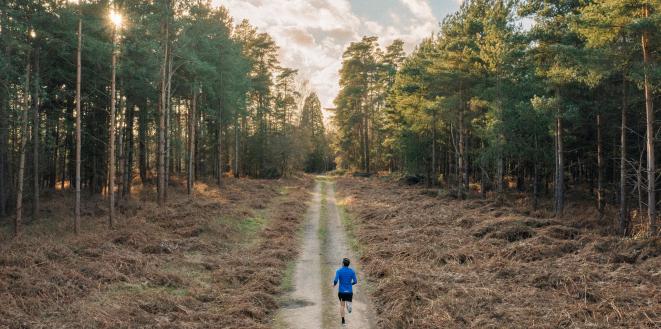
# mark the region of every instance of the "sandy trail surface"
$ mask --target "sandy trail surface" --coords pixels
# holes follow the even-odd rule
[[[281,310],[276,318],[276,328],[369,328],[373,328],[375,323],[375,317],[372,305],[367,294],[366,284],[356,257],[349,247],[347,236],[345,232],[335,198],[335,183],[329,180],[321,178],[317,180],[311,204],[306,215],[306,222],[303,235],[302,249],[293,273],[293,290],[285,299]],[[356,270],[359,282],[354,288],[353,312],[346,315],[347,325],[342,327],[340,321],[337,291],[332,285],[335,272],[344,257],[349,257],[352,261],[351,267]]]

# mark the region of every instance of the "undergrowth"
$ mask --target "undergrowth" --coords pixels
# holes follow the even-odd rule
[[[380,328],[652,328],[661,326],[661,241],[656,239],[622,238],[608,233],[612,230],[594,221],[594,213],[569,209],[563,219],[550,218],[543,213],[525,212],[514,204],[497,204],[487,200],[461,200],[428,193],[427,189],[400,185],[390,180],[345,178],[338,178],[338,187],[353,218],[354,232],[361,246],[361,260],[364,270],[374,287],[373,295]]]
[[[147,328],[269,328],[288,265],[297,255],[295,240],[309,196],[310,178],[276,180],[227,179],[221,191],[214,186],[198,183],[191,199],[181,187],[172,188],[166,207],[158,207],[153,191],[137,188],[130,200],[119,202],[117,229],[106,229],[107,205],[103,198],[85,200],[83,204],[82,233],[78,236],[69,233],[73,194],[57,194],[43,200],[43,209],[49,209],[49,217],[24,227],[22,236],[12,240],[3,232],[0,247],[0,299],[4,300],[0,312],[0,327],[15,328]]]

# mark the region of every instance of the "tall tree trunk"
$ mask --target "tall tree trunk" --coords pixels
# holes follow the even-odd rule
[[[126,156],[126,168],[124,172],[124,177],[121,179],[124,180],[124,184],[121,185],[124,189],[123,193],[127,198],[131,198],[131,186],[133,175],[133,123],[135,119],[135,107],[131,104],[126,105]]]
[[[158,149],[158,174],[157,172],[158,180],[157,187],[158,195],[157,199],[160,206],[164,206],[165,202],[165,124],[165,120],[167,89],[167,70],[168,44],[167,40],[168,30],[166,23],[165,32],[165,37],[163,53],[163,61],[161,67],[161,87],[160,85],[161,96],[158,103],[159,113],[159,128],[158,132],[159,136]]]
[[[10,190],[11,180],[9,172],[9,123],[7,119],[0,120],[0,218],[1,218],[7,215],[7,201],[11,192]],[[0,80],[0,118],[8,118],[8,90],[3,80]],[[10,52],[8,45],[1,50],[3,51],[2,55],[7,59]],[[3,32],[0,30],[0,37],[2,37]]]
[[[628,217],[627,201],[626,194],[627,194],[626,187],[626,176],[627,172],[626,167],[626,159],[627,153],[626,144],[627,108],[628,104],[627,95],[627,87],[626,74],[623,74],[623,100],[621,112],[621,131],[620,142],[621,146],[620,155],[620,189],[619,194],[620,212],[619,216],[620,224],[620,233],[624,236],[627,232],[629,215]]]
[[[233,168],[234,177],[237,178],[239,177],[239,145],[240,147],[239,140],[239,125],[238,112],[235,108],[234,115],[234,144],[235,142],[234,149],[234,170]]]
[[[124,199],[126,195],[124,186],[125,182],[124,178],[126,169],[126,129],[121,129],[126,126],[126,112],[127,110],[125,102],[124,97],[121,96],[118,116],[119,118],[118,141],[118,151],[119,155],[118,164],[118,172],[119,182],[117,188],[117,193],[119,193],[121,199]],[[120,80],[120,89],[122,89],[122,84]]]
[[[534,158],[533,181],[533,210],[537,210],[538,206],[539,196],[539,163],[537,154],[538,150],[538,142],[537,135],[535,135],[534,138],[535,149],[534,154],[535,154]]]
[[[181,111],[181,106],[180,101],[177,101],[176,105],[174,106],[174,110],[173,114],[175,115],[176,129],[174,132],[178,141],[183,141],[183,130],[185,126],[183,122],[183,117]],[[182,159],[183,154],[182,147],[181,143],[177,143],[173,155],[173,169],[177,174],[181,174],[183,170]]]
[[[109,227],[114,229],[115,223],[115,144],[115,130],[116,120],[115,116],[116,96],[116,72],[117,52],[115,48],[115,32],[113,31],[112,65],[111,80],[110,103],[109,147],[108,162],[108,183],[109,205]]]
[[[655,135],[654,124],[653,97],[649,80],[651,60],[650,59],[650,42],[649,31],[646,30],[642,36],[642,45],[644,64],[644,88],[646,115],[646,128],[647,136],[646,140],[647,156],[647,170],[648,192],[648,217],[650,225],[650,236],[656,236],[656,194],[655,182],[656,180],[654,140]],[[644,16],[649,18],[649,6],[646,2],[644,5]]]
[[[364,155],[363,153],[364,159],[364,169],[367,174],[370,170],[370,160],[369,156],[370,152],[369,147],[369,134],[368,121],[369,121],[367,113],[368,111],[367,106],[364,106],[363,111],[363,142],[364,144],[363,149]]]
[[[0,120],[0,218],[1,218],[7,215],[7,201],[9,193],[9,189],[8,158],[8,142],[9,138],[8,129],[8,120]],[[0,118],[8,118],[6,98],[6,91],[4,87],[0,87]]]
[[[366,167],[366,171],[368,174],[371,170],[370,147],[370,142],[369,135],[370,131],[369,126],[369,117],[365,117],[365,147]]]
[[[558,106],[556,116],[556,150],[555,155],[556,159],[555,188],[555,216],[560,218],[563,214],[564,208],[564,166],[563,133],[563,125],[560,101],[560,94],[559,89],[556,88],[556,101]]]
[[[29,99],[30,97],[30,74],[31,70],[30,59],[30,55],[28,52],[26,71],[24,91],[23,98],[24,96],[24,110],[21,119],[21,125],[20,156],[18,172],[18,184],[16,200],[16,213],[14,221],[14,236],[18,236],[19,232],[19,227],[22,220],[22,214],[23,188],[25,167],[25,163],[28,129],[28,115],[30,103]]]
[[[641,153],[639,159],[638,166],[636,174],[636,180],[638,199],[638,216],[642,217],[644,212],[643,197],[643,177],[642,179],[643,171],[643,157],[644,151],[641,151]]]
[[[64,122],[62,128],[64,131],[62,139],[63,139],[62,156],[60,159],[60,184],[62,191],[65,186],[65,181],[68,176],[70,184],[74,184],[75,176],[75,162],[67,161],[71,154],[73,154],[75,159],[75,131],[71,134],[67,128]],[[73,110],[71,114],[73,118],[74,114]]]
[[[364,123],[364,118],[360,118],[360,124],[358,132],[358,138],[360,142],[360,151],[359,149],[360,155],[359,155],[361,162],[361,170],[365,172],[366,170],[366,150],[364,134],[365,134]]]
[[[35,51],[34,60],[35,61],[34,68],[34,76],[33,80],[34,86],[34,95],[32,100],[33,116],[32,138],[33,144],[33,204],[32,202],[33,210],[32,216],[34,220],[38,219],[39,209],[40,176],[39,163],[39,127],[40,123],[39,116],[39,108],[40,104],[39,95],[39,47],[37,47]]]
[[[81,199],[81,119],[82,114],[81,101],[81,86],[82,66],[81,62],[82,42],[82,8],[79,12],[77,39],[76,61],[77,65],[76,82],[76,95],[75,142],[75,195],[74,218],[74,233],[78,235],[80,231]]]
[[[173,75],[172,66],[172,45],[168,43],[168,60],[167,58],[168,65],[166,107],[166,120],[165,127],[166,125],[165,158],[165,198],[167,199],[171,168],[171,147],[172,131],[171,127],[172,103],[172,79]]]
[[[49,111],[51,112],[46,111],[47,133],[51,140],[45,140],[47,150],[48,166],[47,164],[48,172],[45,178],[45,186],[53,190],[55,190],[57,183],[57,165],[60,159],[59,146],[60,120],[61,116],[59,111]]]
[[[437,179],[438,175],[437,166],[437,156],[436,133],[437,124],[436,117],[436,111],[435,108],[432,112],[432,168],[430,180],[432,185],[435,186],[437,185]]]
[[[460,105],[458,130],[459,136],[459,155],[458,159],[459,181],[459,190],[460,198],[464,198],[466,193],[465,186],[465,182],[467,179],[467,174],[465,158],[464,121],[464,113],[463,96],[462,98],[462,104]]]
[[[222,149],[222,102],[220,102],[219,107],[218,113],[217,134],[217,162],[218,178],[217,182],[220,188],[223,182],[223,172]]]
[[[503,160],[504,137],[502,132],[502,128],[498,127],[498,147],[496,175],[495,180],[496,178],[497,200],[501,204],[504,200],[503,192],[504,188],[503,175],[504,177],[504,158]],[[499,66],[497,69],[497,78],[496,82],[498,114],[500,120],[502,120],[502,100],[500,70]]]
[[[496,180],[497,198],[498,202],[503,202],[503,192],[504,188],[503,184],[504,166],[504,161],[502,155],[503,154],[499,151],[498,157],[496,161],[497,161],[495,180]]]
[[[193,90],[191,105],[189,108],[189,149],[188,166],[188,170],[187,191],[189,196],[191,196],[193,191],[195,175],[195,165],[194,161],[195,155],[195,125],[196,120],[195,118],[196,114],[197,90]]]
[[[247,136],[248,138],[248,125],[247,118],[244,114],[241,118],[241,133],[240,140],[244,142],[240,144],[241,148],[241,156],[243,160],[247,159],[248,149]],[[240,170],[241,174],[246,175],[248,174],[248,161],[241,161],[240,164]]]
[[[480,177],[480,195],[482,199],[486,199],[487,195],[487,183],[488,177],[484,164],[481,164],[480,167],[481,176]],[[484,152],[485,147],[484,142],[482,139],[481,144],[481,150]]]
[[[596,120],[597,120],[597,182],[597,206],[599,219],[600,221],[603,219],[605,202],[604,197],[604,187],[603,176],[604,164],[603,153],[602,118],[601,114],[597,114]]]
[[[145,102],[139,109],[138,118],[138,122],[139,128],[138,132],[139,156],[139,174],[143,185],[148,184],[147,170],[148,172],[147,163],[148,153],[147,142],[148,118],[148,103]]]

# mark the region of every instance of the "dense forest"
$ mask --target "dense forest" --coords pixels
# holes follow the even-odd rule
[[[168,189],[175,184],[187,186],[189,195],[196,180],[211,180],[222,186],[225,175],[271,178],[286,176],[300,170],[318,172],[329,168],[330,162],[320,103],[314,91],[297,77],[297,71],[279,65],[278,47],[269,34],[260,32],[247,21],[235,23],[226,8],[213,6],[210,1],[116,1],[10,0],[0,2],[0,176],[0,217],[14,216],[15,235],[25,219],[38,220],[40,195],[58,190],[75,191],[76,202],[73,229],[78,232],[80,225],[80,203],[93,195],[105,195],[109,201],[109,225],[114,226],[116,205],[131,196],[132,187],[136,182],[156,189],[159,204],[165,203]]]
[[[661,0],[59,0],[0,0],[0,301],[0,328],[367,328],[658,328],[661,324],[661,239],[659,233],[660,126],[654,106],[661,101]]]
[[[653,105],[658,102],[661,73],[658,65],[660,44],[661,2],[656,0],[546,1],[466,0],[458,11],[443,20],[437,33],[420,43],[410,55],[404,54],[402,42],[396,41],[383,50],[376,37],[366,37],[350,45],[344,53],[340,84],[341,90],[337,97],[334,122],[337,127],[338,166],[368,172],[391,170],[427,177],[430,185],[442,185],[462,199],[471,189],[484,197],[502,198],[507,189],[526,194],[533,209],[550,197],[555,215],[562,216],[567,197],[594,201],[601,220],[609,205],[618,219],[612,223],[623,234],[655,233],[657,229],[658,160],[655,156],[658,128]]]

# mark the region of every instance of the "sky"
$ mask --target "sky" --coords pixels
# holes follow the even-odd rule
[[[246,18],[261,32],[268,32],[280,47],[280,65],[298,70],[300,79],[309,81],[310,89],[316,91],[324,108],[334,108],[333,101],[339,90],[339,72],[343,51],[351,42],[360,40],[364,35],[374,35],[380,37],[380,44],[384,47],[396,39],[403,39],[408,51],[412,50],[420,41],[438,29],[438,23],[448,14],[457,10],[462,0],[213,0],[215,4],[226,7],[237,23]]]

